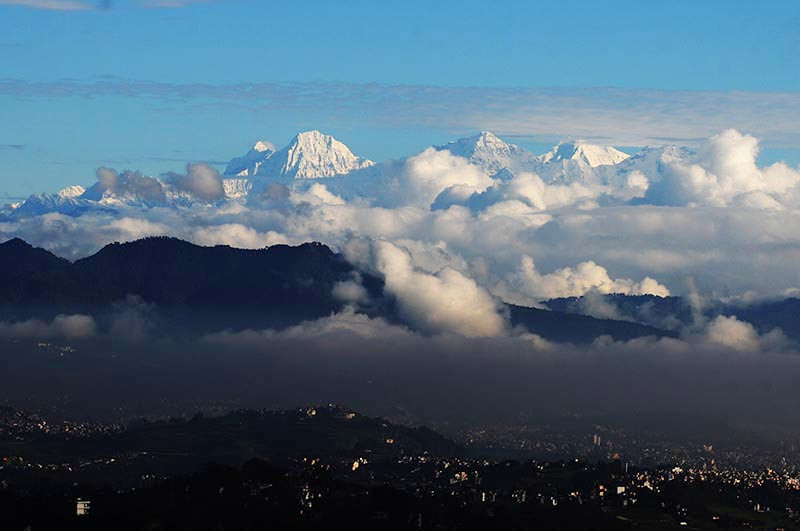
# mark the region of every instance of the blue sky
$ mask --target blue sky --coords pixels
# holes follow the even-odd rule
[[[103,4],[53,0],[0,0],[0,195],[15,196],[91,181],[95,167],[103,164],[158,174],[196,160],[220,162],[242,153],[259,137],[283,145],[299,130],[315,128],[335,134],[362,155],[379,160],[402,155],[486,127],[537,150],[564,137],[588,137],[625,147],[669,139],[688,144],[732,125],[762,138],[764,162],[783,158],[794,165],[800,162],[800,5],[796,2],[527,2],[419,2],[119,1]]]

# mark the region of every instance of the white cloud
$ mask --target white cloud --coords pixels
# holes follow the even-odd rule
[[[218,225],[197,228],[192,234],[190,238],[194,243],[205,246],[226,245],[237,248],[254,249],[263,248],[278,244],[288,243],[285,237],[274,231],[269,231],[265,233],[261,233],[250,227],[237,223],[226,223]]]
[[[732,349],[746,351],[754,351],[758,350],[759,344],[759,339],[758,334],[751,324],[737,320],[734,316],[729,317],[723,316],[719,316],[710,322],[706,330],[706,337],[709,342],[731,348]]]
[[[424,331],[430,333],[450,332],[469,337],[497,336],[505,331],[506,325],[494,298],[471,278],[448,266],[432,275],[416,268],[409,253],[387,241],[375,241],[372,247],[374,267],[385,276],[385,291],[395,297],[401,311],[407,319]]]
[[[758,141],[755,137],[742,134],[734,129],[728,129],[712,137],[703,145],[694,159],[687,162],[676,162],[667,166],[660,180],[651,185],[644,196],[646,200],[655,204],[674,205],[700,205],[727,206],[738,200],[740,204],[755,208],[780,209],[780,198],[800,182],[800,173],[779,162],[764,169],[757,167]]]
[[[126,241],[148,237],[166,235],[170,232],[170,228],[166,225],[141,218],[124,217],[119,219],[115,219],[109,222],[108,228],[113,230],[122,236],[121,240]]]
[[[280,331],[272,330],[247,330],[238,332],[226,331],[210,334],[204,339],[212,343],[220,343],[248,348],[265,346],[277,340],[313,340],[338,336],[354,336],[366,339],[376,339],[389,341],[413,338],[414,334],[406,328],[388,323],[383,318],[371,318],[363,314],[356,313],[353,308],[348,306],[340,312],[327,317],[316,320],[304,322]]]
[[[739,320],[734,316],[718,316],[709,322],[701,337],[709,344],[721,346],[733,350],[743,352],[780,351],[786,348],[789,344],[788,340],[780,329],[776,328],[765,334],[761,334],[749,323]]]
[[[318,183],[313,183],[306,191],[292,191],[288,199],[294,204],[300,204],[305,203],[313,205],[320,205],[324,204],[333,205],[345,205],[346,203],[342,198],[330,192],[324,184]]]
[[[441,192],[458,186],[458,194],[463,197],[467,197],[473,192],[479,192],[484,190],[492,184],[491,178],[481,171],[478,167],[468,163],[466,159],[452,155],[448,150],[439,151],[431,147],[418,154],[407,159],[397,179],[397,187],[396,192],[403,204],[425,207],[429,207]]]
[[[364,304],[368,302],[370,298],[368,292],[361,283],[360,275],[356,273],[353,279],[345,281],[338,282],[334,285],[333,292],[333,296],[337,299],[348,304]]]
[[[184,190],[197,197],[204,200],[215,201],[225,197],[225,193],[221,176],[217,170],[206,164],[202,163],[191,163],[186,166],[186,175],[172,174],[168,175],[171,183],[180,189]]]
[[[669,290],[650,277],[645,277],[640,283],[624,278],[611,278],[606,269],[592,261],[582,262],[574,268],[567,267],[545,274],[539,272],[534,261],[530,256],[524,255],[521,259],[518,269],[509,276],[506,290],[510,298],[514,292],[519,292],[529,300],[539,300],[553,298],[582,296],[592,291],[605,294],[618,293],[634,295],[649,294],[660,296],[669,296]]]
[[[568,185],[546,184],[537,174],[523,172],[516,175],[508,182],[506,194],[511,197],[524,200],[533,207],[543,211],[572,204],[583,199],[590,199],[598,196],[602,189],[597,187],[593,188],[579,183],[572,183]]]

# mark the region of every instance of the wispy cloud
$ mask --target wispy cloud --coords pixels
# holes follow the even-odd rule
[[[733,127],[758,136],[766,147],[800,148],[800,93],[673,91],[606,88],[508,88],[336,83],[254,83],[224,84],[202,83],[181,84],[110,78],[89,81],[61,80],[41,82],[0,78],[0,96],[32,98],[146,98],[178,107],[183,105],[208,106],[227,110],[270,111],[308,116],[320,115],[346,119],[350,125],[381,125],[428,128],[458,133],[487,129],[508,137],[521,137],[538,142],[548,142],[569,137],[629,146],[670,143],[693,145],[721,130]]]
[[[0,144],[0,149],[22,150],[26,148],[26,145],[22,144]]]
[[[210,3],[217,0],[142,0],[138,2],[139,7],[150,8],[182,8],[197,4]]]
[[[64,11],[71,11],[88,10],[97,8],[97,4],[76,0],[0,0],[0,5],[20,6],[38,9]]]
[[[99,10],[109,10],[116,6],[115,0],[98,0],[93,2],[82,0],[0,0],[0,6],[20,6],[35,9],[58,11],[76,11]],[[214,2],[219,0],[137,0],[132,6],[146,9],[155,8],[182,8],[197,4]]]

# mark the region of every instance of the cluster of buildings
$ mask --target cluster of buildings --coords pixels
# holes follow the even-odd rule
[[[124,431],[124,426],[114,423],[69,421],[51,422],[37,413],[21,412],[10,408],[0,407],[0,440],[28,440],[33,437],[51,435],[61,435],[78,438],[88,438],[100,435],[107,435]]]

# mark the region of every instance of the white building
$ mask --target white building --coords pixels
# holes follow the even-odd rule
[[[76,503],[76,512],[77,516],[84,516],[89,514],[91,502],[87,500],[78,499]]]

